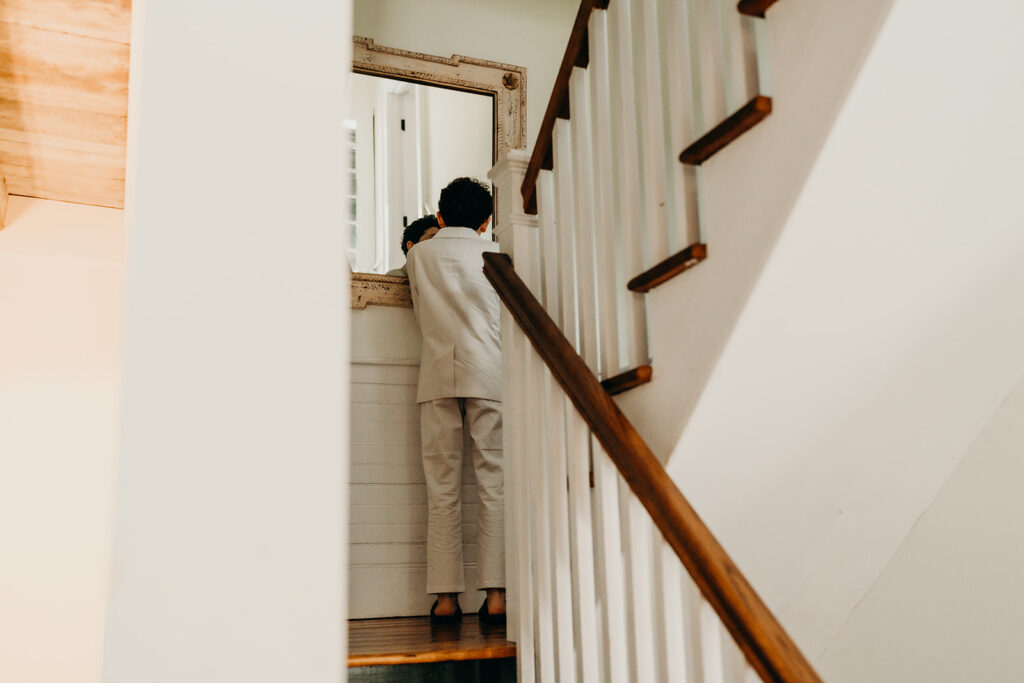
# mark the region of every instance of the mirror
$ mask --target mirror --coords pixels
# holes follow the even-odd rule
[[[349,245],[348,260],[353,272],[384,274],[404,266],[405,257],[401,247],[404,227],[424,215],[437,213],[437,199],[442,188],[455,177],[468,176],[485,180],[493,162],[493,97],[363,74],[353,74],[349,82],[350,106],[344,125],[349,147],[347,152],[351,184],[347,189]]]
[[[350,181],[344,189],[349,208],[348,229],[351,247],[345,256],[352,269],[352,308],[363,308],[367,305],[412,306],[406,278],[386,275],[405,263],[400,240],[405,225],[425,214],[436,212],[439,192],[453,178],[466,175],[487,181],[487,171],[511,148],[526,148],[525,68],[462,56],[442,57],[375,45],[370,39],[355,36],[353,45],[352,106],[344,122],[349,141],[348,158]]]

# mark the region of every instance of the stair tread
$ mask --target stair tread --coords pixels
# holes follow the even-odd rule
[[[758,95],[688,147],[680,154],[679,158],[682,163],[690,165],[699,165],[756,125],[770,114],[772,110],[772,99],[762,95]]]
[[[651,381],[652,377],[652,367],[649,365],[641,365],[601,381],[601,384],[609,395],[616,395]]]
[[[502,626],[481,627],[475,614],[466,614],[462,624],[431,627],[428,616],[350,620],[348,667],[354,667],[507,658],[516,656],[516,645],[506,639],[506,628]]]
[[[671,256],[635,277],[627,285],[628,289],[635,292],[646,292],[691,268],[707,258],[707,245],[700,243],[696,243]]]
[[[737,6],[737,10],[742,14],[757,17],[763,18],[767,9],[773,5],[778,0],[740,0]]]

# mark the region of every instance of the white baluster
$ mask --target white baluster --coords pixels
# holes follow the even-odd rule
[[[682,0],[681,6],[677,8],[676,16],[678,20],[683,22],[680,35],[686,36],[687,54],[686,61],[689,73],[690,127],[684,148],[701,137],[716,124],[718,113],[713,110],[715,98],[705,94],[705,80],[715,84],[713,74],[706,74],[702,68],[702,49],[706,49],[707,40],[701,41],[701,33],[705,28],[706,13],[702,6],[710,0]],[[693,192],[696,205],[696,242],[707,244],[708,239],[707,214],[702,200],[703,196],[702,187],[703,169],[691,167],[684,172],[688,178],[692,177]],[[712,108],[706,120],[705,109]],[[724,99],[721,113],[724,114]]]
[[[562,391],[548,372],[546,378],[547,386],[546,431],[548,435],[548,494],[551,514],[557,624],[555,628],[558,642],[558,668],[560,680],[597,681],[596,642],[596,626],[593,616],[593,558],[589,534],[589,488],[581,511],[578,495],[581,464],[586,487],[587,453],[587,430]],[[566,304],[566,298],[574,296],[572,289],[562,291],[573,272],[571,252],[567,256],[560,253],[568,245],[572,244],[573,228],[571,217],[574,213],[575,199],[571,183],[558,182],[567,178],[571,180],[573,167],[563,161],[570,155],[564,144],[564,127],[558,126],[553,133],[553,153],[557,158],[554,172],[542,171],[538,186],[538,212],[546,274],[545,303],[550,314],[563,328],[561,310],[575,308]],[[569,482],[568,491],[562,482]]]
[[[549,371],[545,368],[543,394],[536,397],[545,407],[545,418],[539,429],[546,437],[545,452],[547,471],[545,476],[549,510],[550,537],[555,609],[555,632],[557,645],[559,681],[571,681],[576,679],[576,663],[573,602],[574,598],[569,535],[566,447],[566,441],[563,392]]]
[[[558,251],[560,263],[560,291],[562,302],[562,332],[579,353],[580,343],[578,295],[575,253],[576,198],[575,169],[572,147],[573,143],[568,121],[559,118],[555,123],[552,135],[553,163],[555,170],[556,214],[556,225],[558,232]]]
[[[738,60],[734,50],[733,29],[733,15],[738,15],[731,0],[713,0],[714,7],[710,9],[716,26],[717,57],[721,67],[722,88],[724,93],[726,106],[726,116],[738,109],[744,102],[740,96],[741,88],[737,76],[742,76],[742,71],[738,73],[737,68],[742,68],[742,54]]]
[[[504,305],[502,309],[503,368],[503,434],[506,518],[506,556],[513,560],[507,563],[508,637],[517,643],[517,667],[521,682],[535,681],[535,638],[534,587],[530,553],[519,550],[534,547],[530,512],[534,503],[527,455],[532,449],[528,439],[531,416],[526,408],[533,404],[528,369],[533,354],[527,339]],[[489,173],[499,197],[494,233],[503,252],[511,256],[521,276],[532,280],[537,267],[536,218],[524,214],[520,189],[530,157],[525,151],[511,150]]]
[[[747,673],[748,667],[744,656],[728,631],[719,620],[719,627],[721,635],[723,666],[723,675],[726,683],[743,683]]]
[[[764,20],[736,13],[738,18],[743,60],[743,74],[745,87],[744,100],[749,101],[760,93],[760,75],[759,52],[757,33],[757,26],[764,23]],[[737,11],[733,3],[733,12]]]
[[[556,219],[557,214],[554,171],[541,170],[536,186],[542,267],[542,275],[544,296],[542,303],[554,322],[561,328],[562,320],[560,289],[561,270]]]
[[[654,563],[656,581],[655,586],[661,598],[654,601],[658,639],[659,661],[659,679],[671,683],[681,683],[687,681],[686,661],[687,657],[685,620],[682,587],[682,566],[676,554],[660,534],[656,533]]]
[[[773,91],[771,61],[771,37],[769,28],[766,20],[752,17],[750,19],[753,25],[757,67],[757,81],[759,94],[770,97]]]
[[[589,63],[586,73],[589,83],[593,161],[593,173],[595,189],[594,204],[594,234],[598,280],[598,307],[601,325],[602,366],[606,377],[614,376],[624,369],[627,361],[620,352],[620,347],[626,343],[624,326],[620,322],[620,289],[626,287],[616,270],[615,254],[619,249],[612,226],[616,220],[612,184],[613,180],[612,119],[609,83],[609,72],[607,36],[607,13],[601,9],[592,13],[589,26]]]
[[[699,38],[701,11],[699,5],[707,0],[679,0],[676,12],[683,24],[681,34],[686,56],[685,62],[688,72],[688,92],[686,93],[690,103],[689,112],[690,128],[687,142],[693,142],[701,136],[707,128],[704,121],[703,90],[703,73],[701,67]]]
[[[554,628],[559,680],[574,680],[576,663],[573,615],[573,599],[568,520],[568,495],[564,483],[566,479],[566,442],[563,393],[548,369],[544,366],[543,377],[544,391],[534,399],[542,403],[545,419],[541,424],[545,442],[544,481],[550,526],[552,573],[555,619]],[[543,294],[540,300],[557,324],[558,318],[558,271],[557,236],[555,232],[555,203],[554,180],[552,171],[542,171],[538,178],[536,189],[537,198],[541,271]]]
[[[530,511],[535,498],[526,457],[529,447],[526,436],[528,432],[528,416],[525,409],[529,404],[529,384],[521,370],[528,365],[531,352],[530,343],[508,311],[503,308],[503,346],[511,341],[511,349],[503,352],[503,373],[506,367],[511,378],[503,389],[511,394],[511,400],[503,400],[503,433],[505,440],[503,464],[505,476],[506,515],[512,510],[514,523],[512,536],[506,536],[506,558],[514,557],[514,581],[507,586],[508,637],[517,643],[517,669],[521,682],[536,681],[536,629],[535,596],[531,554],[535,544],[533,537]],[[505,331],[513,327],[511,336]],[[507,436],[511,431],[514,435],[511,440]],[[515,552],[524,548],[527,552]],[[507,571],[511,563],[506,562]]]
[[[623,324],[627,336],[625,366],[634,367],[649,362],[645,296],[630,292],[624,284],[645,270],[651,261],[642,190],[642,183],[635,102],[632,83],[634,66],[628,2],[613,2],[607,16],[609,67],[609,86],[612,109],[612,136],[614,156],[613,176],[614,224],[616,251],[616,284]]]
[[[602,640],[605,656],[602,662],[604,669],[602,679],[607,683],[616,683],[629,680],[629,651],[633,648],[627,638],[627,612],[625,604],[626,589],[618,485],[619,475],[614,464],[598,442],[592,436],[591,445],[595,485],[594,490],[596,558],[595,564],[598,594],[601,605]]]
[[[526,417],[522,408],[527,404],[527,388],[521,370],[527,359],[529,343],[506,307],[502,307],[501,318],[503,346],[503,451],[506,456],[503,461],[505,502],[506,566],[506,577],[508,622],[507,627],[508,639],[517,643],[517,669],[522,682],[534,681],[534,635],[533,586],[529,552],[509,552],[519,548],[532,548],[529,515],[532,495],[523,461],[518,455],[525,452]]]
[[[669,208],[670,240],[674,244],[673,251],[677,251],[699,240],[700,236],[698,209],[698,168],[680,163],[678,154],[695,140],[691,94],[694,85],[691,81],[690,57],[687,42],[679,38],[688,34],[687,10],[685,3],[666,0],[657,2],[657,22],[660,29],[663,88],[664,96],[662,100],[663,114],[667,127],[666,137],[668,141],[664,157],[665,173],[671,193],[672,203]]]
[[[701,605],[704,601],[700,592],[689,573],[680,564],[680,589],[683,611],[683,639],[682,647],[686,654],[686,681],[696,683],[703,681],[702,643],[700,612]]]
[[[571,117],[569,121],[575,165],[574,176],[576,185],[575,236],[580,329],[582,345],[581,355],[595,374],[602,375],[599,335],[601,321],[597,309],[596,239],[594,231],[594,204],[593,157],[588,86],[586,71],[580,68],[574,68],[569,80],[569,92]]]
[[[531,497],[530,507],[532,548],[530,552],[533,559],[534,606],[536,621],[536,648],[540,681],[554,681],[559,644],[555,639],[554,625],[556,620],[554,579],[552,569],[551,522],[547,502],[547,488],[554,484],[547,479],[547,452],[543,429],[538,429],[546,420],[543,397],[547,391],[544,385],[545,364],[530,346],[525,364],[521,370],[527,378],[526,423],[520,426],[525,430],[525,451],[518,454],[526,465],[526,479],[536,495]],[[516,262],[517,270],[525,283],[536,293],[539,285],[539,273],[536,268],[522,267],[523,258],[519,257]]]
[[[722,61],[719,0],[688,0],[689,20],[689,29],[688,39],[691,51],[691,62],[695,68],[694,82],[696,86],[694,92],[699,103],[699,116],[695,117],[700,124],[698,138],[726,118],[728,111],[725,87],[725,73]]]
[[[700,621],[703,676],[702,680],[708,683],[726,683],[723,665],[723,652],[722,631],[718,617],[711,605],[702,599],[700,607]]]
[[[587,683],[600,681],[597,600],[595,577],[594,535],[596,531],[592,518],[590,478],[590,433],[585,423],[567,397],[562,393],[564,423],[566,427],[568,462],[568,488],[570,500],[570,530],[573,560],[574,593],[579,679]]]
[[[655,665],[656,661],[652,596],[654,577],[652,566],[652,535],[653,525],[647,512],[625,482],[620,477],[620,505],[622,510],[623,552],[626,557],[626,579],[631,601],[630,617],[631,659],[635,681],[655,681]]]
[[[645,228],[652,236],[652,252],[649,267],[663,260],[682,247],[669,242],[669,205],[673,200],[669,197],[664,158],[669,152],[664,119],[658,27],[655,0],[628,0],[632,6],[633,45],[636,68],[634,75],[635,96],[638,107],[640,155],[644,178]]]
[[[735,0],[718,0],[720,46],[728,114],[732,113],[744,105],[757,94],[757,68],[754,41],[753,28],[750,18],[738,13]]]

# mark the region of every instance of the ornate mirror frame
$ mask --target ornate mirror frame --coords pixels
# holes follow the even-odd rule
[[[447,58],[376,45],[372,39],[356,36],[353,40],[352,72],[492,96],[494,106],[493,162],[503,158],[509,149],[522,149],[526,147],[526,71],[523,67],[456,55]],[[369,273],[352,273],[351,290],[351,307],[362,310],[367,304],[412,307],[408,282],[405,278]]]

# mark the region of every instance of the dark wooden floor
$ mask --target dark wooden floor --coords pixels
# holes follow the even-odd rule
[[[356,620],[349,620],[349,648],[348,667],[355,667],[508,658],[516,655],[515,644],[506,640],[506,626],[481,626],[475,614],[465,615],[462,624],[431,627],[428,617],[408,617]]]

